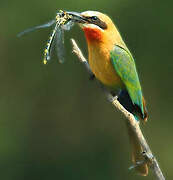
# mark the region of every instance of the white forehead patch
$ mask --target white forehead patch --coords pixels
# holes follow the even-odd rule
[[[100,13],[97,11],[85,11],[81,13],[82,15],[91,17],[92,16],[98,16]]]

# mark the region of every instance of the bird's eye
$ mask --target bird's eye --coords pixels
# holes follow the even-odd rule
[[[91,19],[95,21],[99,19],[98,18],[97,16],[92,16]]]

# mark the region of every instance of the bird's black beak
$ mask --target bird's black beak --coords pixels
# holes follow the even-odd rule
[[[82,13],[74,12],[67,11],[66,13],[71,16],[72,16],[72,20],[78,23],[83,23],[81,24],[86,23],[88,22],[88,19],[85,17],[80,14]]]

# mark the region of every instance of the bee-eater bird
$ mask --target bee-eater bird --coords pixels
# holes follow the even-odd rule
[[[142,91],[136,68],[134,59],[132,55],[122,39],[120,34],[116,27],[110,18],[106,15],[102,13],[95,11],[87,11],[77,14],[80,16],[79,25],[83,30],[85,34],[88,46],[89,58],[89,64],[92,71],[96,78],[112,92],[117,93],[118,91],[118,100],[128,111],[132,113],[137,121],[141,119],[146,122],[148,116],[147,113],[145,102]],[[135,165],[139,162],[143,160],[142,152],[142,148],[132,129],[127,124],[131,145],[132,143],[132,160]],[[148,169],[147,164],[137,165],[136,169],[141,175],[146,176],[148,173]]]

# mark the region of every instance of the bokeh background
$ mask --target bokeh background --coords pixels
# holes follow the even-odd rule
[[[32,180],[36,179],[45,180],[55,179],[68,180],[104,180],[125,179],[132,180],[143,179],[150,180],[154,179],[152,173],[147,177],[140,177],[133,171],[127,169],[131,166],[130,155],[130,147],[123,116],[109,104],[101,91],[94,82],[88,81],[88,75],[83,67],[71,52],[70,37],[75,38],[87,57],[86,43],[82,32],[76,25],[70,32],[66,32],[65,39],[67,55],[65,64],[59,64],[55,52],[48,66],[42,64],[43,53],[51,28],[40,30],[19,38],[15,37],[17,33],[29,27],[44,23],[54,18],[57,10],[61,9],[74,11],[95,10],[101,11],[110,15],[118,27],[124,39],[135,58],[141,82],[147,103],[150,116],[147,125],[142,128],[153,151],[160,163],[161,168],[168,179],[173,179],[172,167],[173,163],[173,140],[172,97],[173,87],[172,80],[173,76],[172,47],[173,38],[172,7],[172,1],[150,0],[142,1],[132,0],[88,0],[84,1],[78,0],[49,1],[35,0],[24,1],[20,0],[11,1],[7,0],[0,0],[0,7],[0,112],[0,179],[7,180]]]

